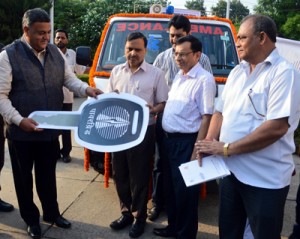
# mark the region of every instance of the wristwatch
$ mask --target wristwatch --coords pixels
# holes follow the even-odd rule
[[[229,157],[228,151],[229,145],[229,143],[225,143],[223,147],[223,153],[224,157]]]

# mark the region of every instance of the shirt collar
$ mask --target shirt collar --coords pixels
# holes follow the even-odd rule
[[[181,69],[178,74],[181,76],[183,76],[188,79],[191,78],[196,78],[199,66],[200,67],[201,67],[198,61],[190,70],[186,75],[183,75],[183,73]]]
[[[34,49],[33,49],[29,43],[24,36],[24,34],[21,38],[21,40],[33,53],[37,56],[40,54],[45,54],[46,53],[46,49],[42,50],[44,51],[38,52]]]
[[[69,49],[66,49],[66,51],[65,56],[68,57],[70,56],[69,51]]]
[[[140,66],[136,71],[136,72],[140,70],[142,70],[146,72],[147,70],[147,65],[145,59]],[[129,66],[128,62],[127,60],[125,64],[124,62],[123,68],[124,68],[130,71],[131,70]]]
[[[260,63],[259,64],[259,65],[264,64],[271,64],[271,65],[275,63],[277,60],[279,56],[279,53],[277,48],[276,48],[266,57],[268,58],[264,58],[266,59]],[[245,69],[246,69],[250,67],[249,63],[244,60],[243,59],[240,63],[240,64],[244,70]]]

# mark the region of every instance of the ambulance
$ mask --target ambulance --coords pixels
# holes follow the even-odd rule
[[[171,47],[169,40],[168,27],[168,22],[173,15],[169,14],[126,14],[122,13],[113,15],[109,18],[102,32],[99,44],[94,57],[92,66],[90,71],[89,80],[90,85],[105,91],[111,71],[113,67],[126,61],[124,53],[125,41],[128,34],[136,31],[140,31],[147,37],[148,41],[147,54],[145,58],[147,62],[152,64],[158,54]],[[235,45],[236,35],[235,28],[230,20],[224,18],[193,16],[188,15],[191,25],[191,34],[197,37],[202,43],[203,47],[203,51],[209,58],[215,79],[218,85],[218,89],[219,95],[230,72],[239,62],[239,60]],[[80,56],[82,48],[77,50],[78,58],[83,58]]]
[[[159,53],[160,53],[171,47],[169,40],[168,23],[170,19],[174,15],[163,13],[165,9],[156,6],[152,6],[149,14],[129,14],[124,13],[112,15],[108,20],[102,32],[101,38],[93,60],[89,76],[89,84],[100,89],[105,93],[111,71],[113,67],[126,61],[124,53],[125,41],[128,34],[138,31],[143,33],[148,38],[147,54],[145,59],[148,63],[152,64]],[[186,15],[189,19],[191,23],[191,34],[199,39],[202,43],[203,47],[203,51],[209,58],[217,85],[217,90],[216,99],[220,96],[227,78],[230,72],[239,62],[237,51],[235,46],[236,34],[235,28],[230,20],[217,17],[202,17],[193,11],[191,12],[184,10],[175,9],[174,13],[178,13]],[[85,159],[90,159],[91,164],[99,173],[104,173],[105,164],[103,160],[104,156],[96,152],[86,150]],[[77,49],[77,63],[86,65],[86,60],[90,53],[84,47]],[[106,154],[107,158],[110,155]]]

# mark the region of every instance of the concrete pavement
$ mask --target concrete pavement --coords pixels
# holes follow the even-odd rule
[[[123,230],[119,232],[112,231],[109,226],[110,222],[114,220],[120,216],[119,205],[115,189],[112,180],[110,180],[110,188],[104,189],[103,177],[91,168],[89,172],[85,172],[83,168],[83,148],[73,141],[73,148],[71,154],[72,162],[66,164],[59,160],[57,166],[57,181],[58,199],[60,210],[64,217],[71,221],[72,225],[71,229],[61,229],[43,222],[41,216],[41,225],[43,234],[43,238],[54,239],[98,239],[129,238],[128,234],[129,228]],[[2,199],[11,203],[15,206],[15,211],[8,213],[0,212],[0,239],[26,239],[30,238],[26,232],[26,225],[20,217],[14,186],[9,155],[6,149],[6,162],[1,174],[0,180],[2,187],[0,194]],[[199,210],[198,239],[218,239],[217,215],[218,205],[218,196],[216,192],[209,192],[206,199],[200,201]],[[295,217],[295,201],[299,179],[298,174],[293,179],[289,194],[286,203],[284,223],[282,234],[282,238],[286,239],[291,232]],[[164,227],[167,223],[164,213],[156,222],[147,221],[145,232],[140,238],[144,239],[159,238],[152,234],[153,227]],[[83,100],[76,97],[73,110],[77,109]],[[298,156],[294,157],[298,173],[300,173],[300,160]],[[35,201],[42,213],[41,206],[35,191]]]

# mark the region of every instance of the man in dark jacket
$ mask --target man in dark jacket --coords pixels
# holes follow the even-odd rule
[[[70,69],[63,55],[55,45],[49,44],[51,29],[50,18],[46,11],[37,8],[26,11],[23,17],[23,36],[8,46],[0,54],[0,112],[7,123],[7,137],[16,192],[21,216],[28,226],[27,230],[29,235],[35,239],[41,237],[41,230],[39,221],[40,215],[39,211],[33,200],[33,184],[32,169],[34,165],[35,181],[37,193],[41,202],[44,221],[51,223],[63,228],[70,228],[71,223],[60,215],[57,199],[55,168],[59,146],[58,138],[59,132],[55,130],[43,130],[38,128],[38,123],[27,117],[30,113],[37,110],[48,111],[62,110],[63,100],[63,94],[62,87],[65,86],[79,96],[87,96],[96,97],[102,91],[90,87],[77,78]]]

